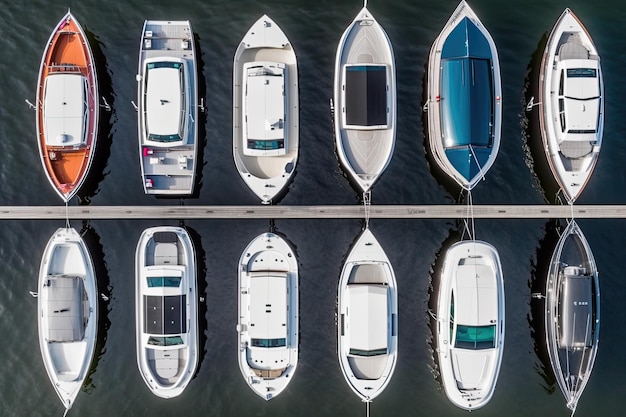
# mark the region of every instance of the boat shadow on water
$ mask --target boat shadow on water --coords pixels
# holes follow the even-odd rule
[[[545,321],[546,300],[545,296],[548,273],[552,256],[564,227],[558,219],[547,220],[544,227],[545,235],[539,242],[535,255],[530,261],[530,268],[531,272],[528,284],[531,293],[530,310],[527,317],[535,352],[539,361],[534,367],[544,381],[542,386],[547,393],[551,394],[558,391],[558,387],[547,348]]]
[[[193,379],[198,375],[207,352],[206,348],[207,344],[207,333],[211,333],[211,329],[208,327],[207,314],[207,277],[206,254],[203,248],[200,234],[193,228],[184,225],[182,221],[179,227],[184,227],[189,235],[193,245],[196,257],[196,270],[197,300],[198,328],[198,364],[194,373]]]
[[[428,366],[433,377],[437,380],[439,392],[444,390],[440,372],[440,366],[438,362],[436,334],[437,336],[437,323],[436,316],[441,278],[441,272],[443,268],[446,253],[451,246],[464,238],[460,231],[464,228],[460,220],[456,228],[450,227],[448,236],[442,243],[441,247],[436,254],[429,273],[429,282],[430,280],[429,290],[428,309],[424,317],[428,322],[428,327],[431,333],[427,335],[427,339],[432,360]]]
[[[542,57],[547,43],[547,31],[541,38],[535,50],[527,67],[522,95],[522,108],[520,114],[520,124],[525,163],[531,172],[534,182],[533,186],[542,194],[546,202],[551,204],[561,202],[560,188],[552,172],[545,152],[540,129],[540,119],[539,76]]]
[[[96,147],[92,163],[84,183],[77,194],[79,205],[90,205],[91,199],[99,192],[99,185],[104,179],[108,173],[105,170],[111,153],[111,149],[113,134],[112,126],[116,119],[114,107],[115,96],[112,87],[112,81],[109,73],[105,56],[103,52],[104,45],[95,34],[85,28],[85,33],[93,53],[96,71],[98,79],[98,92],[101,96],[96,99],[100,107],[99,118],[97,130],[97,140]]]
[[[112,297],[112,289],[104,254],[103,248],[98,234],[88,221],[83,221],[82,229],[79,233],[84,240],[92,259],[97,283],[98,309],[97,338],[93,357],[91,362],[90,369],[83,384],[82,390],[89,393],[95,388],[92,379],[92,374],[96,371],[99,361],[106,352],[106,345],[107,335],[111,322],[108,316]]]
[[[202,104],[198,111],[196,123],[198,125],[196,166],[194,190],[192,195],[187,197],[195,199],[199,198],[200,189],[202,188],[202,177],[203,169],[206,163],[204,159],[204,154],[207,138],[207,133],[206,129],[208,112],[206,98],[206,82],[204,74],[204,68],[205,66],[200,45],[200,35],[194,32],[194,48],[196,52],[196,78],[198,95],[197,102]]]

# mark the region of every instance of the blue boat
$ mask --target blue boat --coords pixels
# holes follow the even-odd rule
[[[485,175],[495,160],[500,142],[502,110],[500,69],[495,43],[486,29],[473,11],[465,1],[461,2],[432,46],[429,58],[428,81],[428,101],[425,106],[428,112],[429,141],[432,153],[439,166],[464,189],[471,190]]]

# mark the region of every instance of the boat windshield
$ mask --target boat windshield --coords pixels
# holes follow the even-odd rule
[[[350,355],[366,357],[378,356],[387,354],[387,349],[385,348],[370,350],[364,350],[351,348],[349,351]]]
[[[164,337],[150,336],[148,342],[149,345],[162,346],[171,346],[184,344],[183,340],[181,336],[166,336]]]
[[[286,338],[264,339],[251,338],[251,343],[254,348],[255,347],[267,348],[282,347],[286,346]]]
[[[158,287],[179,287],[181,282],[181,277],[147,277],[148,286],[149,288]]]
[[[496,325],[480,326],[473,326],[457,325],[455,347],[457,348],[478,350],[485,349],[490,349],[495,347],[495,341]]]

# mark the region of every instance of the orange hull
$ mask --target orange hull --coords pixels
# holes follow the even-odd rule
[[[69,11],[53,31],[43,56],[40,71],[37,98],[37,126],[40,155],[43,166],[51,183],[61,197],[67,201],[76,193],[84,181],[90,166],[96,141],[98,117],[97,88],[97,80],[92,52],[82,28]],[[50,78],[61,74],[84,76],[84,87],[72,90],[56,87],[57,100],[51,100],[47,95],[46,81]],[[80,133],[73,143],[64,144],[62,139],[66,138],[63,128],[71,123],[79,127]],[[65,100],[69,101],[81,111],[79,124],[75,122],[76,117],[70,121],[63,118],[67,111],[63,106],[67,104]],[[54,124],[55,132],[59,134],[57,138],[47,137],[53,130],[49,127]],[[48,121],[47,114],[54,114]],[[72,95],[78,91],[80,96]]]

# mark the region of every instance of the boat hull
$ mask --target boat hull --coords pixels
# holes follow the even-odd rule
[[[599,340],[600,318],[600,295],[598,273],[594,258],[589,245],[576,222],[572,220],[561,235],[551,259],[546,286],[546,310],[545,318],[546,340],[550,359],[555,376],[570,410],[574,411],[591,374],[595,361]]]
[[[485,406],[490,400],[495,390],[503,354],[505,314],[503,277],[498,253],[494,247],[482,241],[462,241],[451,246],[446,253],[441,274],[437,308],[437,352],[442,383],[447,397],[455,406],[468,410],[474,410]]]
[[[338,289],[338,357],[342,372],[350,388],[364,401],[369,402],[381,394],[391,380],[397,361],[398,337],[397,285],[394,271],[383,249],[370,230],[366,228],[358,238],[347,257],[341,273]],[[364,333],[360,330],[369,329]]]
[[[198,318],[195,250],[188,234],[184,228],[166,226],[145,229],[139,240],[135,257],[135,291],[136,351],[138,368],[145,383],[155,395],[166,399],[180,395],[192,379],[198,364]]]
[[[604,85],[598,52],[587,30],[571,10],[566,9],[557,21],[548,38],[540,66],[539,91],[540,129],[544,148],[551,171],[569,203],[574,203],[584,189],[590,178],[598,159],[602,141],[604,125]]]
[[[284,191],[295,172],[299,150],[299,100],[297,60],[293,47],[279,26],[265,14],[255,22],[246,34],[235,52],[233,70],[233,156],[236,167],[242,179],[263,204],[268,204]],[[284,103],[280,109],[272,109],[276,100],[264,100],[269,97],[265,92],[253,97],[249,88],[246,67],[254,64],[261,65],[284,65],[282,92]],[[279,127],[258,126],[257,132],[253,130],[252,121],[262,117],[261,125],[273,110],[276,115],[269,123],[279,123]],[[273,134],[277,140],[259,140]],[[248,144],[264,142],[256,148]],[[279,131],[283,132],[279,138],[275,134]],[[256,133],[258,141],[252,139]],[[270,80],[274,76],[266,79],[268,85]]]
[[[91,48],[82,27],[69,11],[56,26],[49,39],[43,55],[39,71],[37,95],[36,120],[39,152],[42,165],[50,183],[60,197],[67,202],[76,194],[84,182],[91,166],[96,146],[99,114],[97,73]]]
[[[44,251],[40,268],[38,290],[38,327],[40,348],[45,367],[51,382],[66,409],[70,409],[86,378],[95,350],[98,324],[98,306],[97,287],[94,267],[88,250],[83,240],[75,229],[66,229],[60,228],[52,235]]]
[[[459,5],[433,44],[429,56],[427,89],[428,89],[427,113],[430,150],[439,167],[463,188],[469,190],[473,189],[486,174],[495,161],[500,145],[502,110],[501,98],[502,94],[499,61],[496,47],[492,37],[474,12],[464,0]],[[474,83],[463,83],[471,70]]]
[[[334,123],[336,147],[339,160],[351,179],[364,192],[368,192],[391,161],[395,145],[396,133],[396,77],[395,60],[392,46],[387,34],[367,9],[363,8],[344,32],[337,47],[334,78]]]
[[[288,243],[278,235],[271,233],[263,233],[255,238],[242,253],[238,267],[239,295],[238,299],[239,313],[237,328],[239,350],[238,355],[239,368],[245,381],[255,393],[267,401],[279,395],[293,378],[298,362],[299,325],[298,310],[298,267],[296,257]]]
[[[146,194],[171,196],[176,195],[192,195],[194,191],[198,151],[198,100],[197,69],[194,34],[189,21],[164,21],[146,20],[144,24],[141,38],[137,78],[138,84],[138,122],[139,154],[143,187]]]

